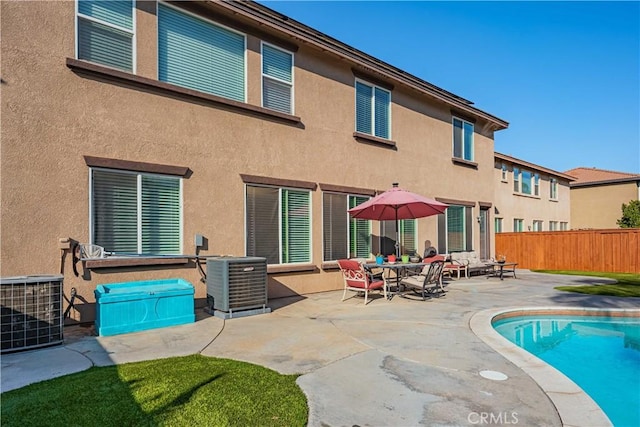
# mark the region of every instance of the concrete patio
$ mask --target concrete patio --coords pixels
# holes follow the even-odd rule
[[[283,373],[300,373],[298,383],[309,399],[309,426],[366,426],[467,425],[488,424],[551,425],[568,425],[583,413],[584,425],[600,425],[587,408],[559,408],[532,378],[476,335],[469,325],[475,314],[513,307],[563,307],[640,308],[640,298],[601,297],[555,291],[553,286],[585,284],[604,280],[587,277],[538,274],[518,269],[516,278],[500,279],[480,277],[449,281],[446,296],[425,301],[394,297],[390,302],[376,295],[366,307],[358,296],[341,303],[342,291],[315,294],[269,301],[273,313],[223,321],[197,309],[198,320],[193,324],[109,337],[92,337],[92,328],[74,326],[65,328],[65,343],[61,346],[3,355],[1,382],[3,392],[35,382],[99,366],[200,353],[207,356],[237,359],[262,365]],[[479,372],[487,370],[505,374],[509,378],[501,381],[484,378]],[[481,321],[481,328],[490,329],[489,321]]]

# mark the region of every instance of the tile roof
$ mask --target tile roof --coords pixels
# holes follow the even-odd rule
[[[579,167],[564,172],[565,174],[570,175],[576,178],[572,185],[605,183],[608,182],[619,182],[640,180],[640,174],[636,174],[614,171],[593,168]]]

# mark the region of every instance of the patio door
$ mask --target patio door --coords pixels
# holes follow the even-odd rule
[[[489,218],[489,212],[488,208],[481,207],[480,212],[479,218],[480,236],[480,259],[483,260],[490,258],[490,241]]]

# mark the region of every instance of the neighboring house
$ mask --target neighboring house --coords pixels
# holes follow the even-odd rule
[[[399,182],[402,188],[452,204],[446,215],[402,223],[402,249],[422,252],[425,239],[438,243],[440,253],[484,247],[490,252],[494,241],[488,227],[493,217],[494,132],[506,128],[509,123],[475,107],[472,103],[254,2],[192,2],[118,1],[45,2],[1,1],[2,47],[2,135],[1,252],[2,276],[65,273],[65,293],[77,288],[78,321],[93,321],[94,288],[101,283],[180,277],[193,283],[201,303],[207,292],[196,267],[196,255],[263,256],[268,260],[270,298],[338,289],[343,285],[335,260],[349,256],[370,257],[379,251],[393,251],[394,224],[350,220],[346,210]],[[72,257],[63,241],[67,238],[98,245],[120,256],[77,263],[79,278],[72,272]],[[203,236],[203,246],[195,247],[195,235]],[[482,234],[477,217],[484,218]]]
[[[569,186],[573,178],[567,174],[559,172],[500,153],[495,152],[494,178],[495,202],[494,215],[494,232],[553,231],[567,230],[574,227],[570,222],[571,214],[570,195]]]
[[[616,221],[622,217],[622,203],[627,204],[633,200],[640,200],[640,174],[635,174],[611,171],[593,168],[578,167],[564,172],[576,178],[570,185],[571,195],[571,218],[572,228],[577,229],[593,228],[598,229],[619,228]]]

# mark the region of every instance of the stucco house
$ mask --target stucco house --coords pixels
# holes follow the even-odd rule
[[[560,172],[507,155],[496,152],[494,168],[494,228],[495,232],[560,231],[572,228],[571,217],[570,184],[574,179],[570,174]]]
[[[508,122],[476,107],[473,103],[254,2],[75,1],[57,2],[1,1],[2,61],[1,256],[2,276],[63,273],[65,293],[77,288],[75,321],[94,320],[94,288],[102,283],[182,277],[195,285],[198,302],[207,297],[196,256],[226,255],[267,257],[270,298],[342,288],[336,260],[348,256],[370,257],[393,246],[394,224],[350,220],[346,210],[398,182],[402,188],[451,204],[446,214],[402,223],[402,250],[422,250],[425,239],[437,242],[439,252],[484,248],[491,254],[493,209],[502,205],[494,201],[494,132],[507,128]],[[73,241],[98,245],[116,256],[76,262],[71,251]]]
[[[576,178],[570,183],[571,199],[571,222],[574,229],[592,228],[596,229],[619,228],[616,221],[622,217],[622,203],[627,204],[633,200],[640,200],[640,174],[626,173],[586,167],[579,167],[564,172]]]

